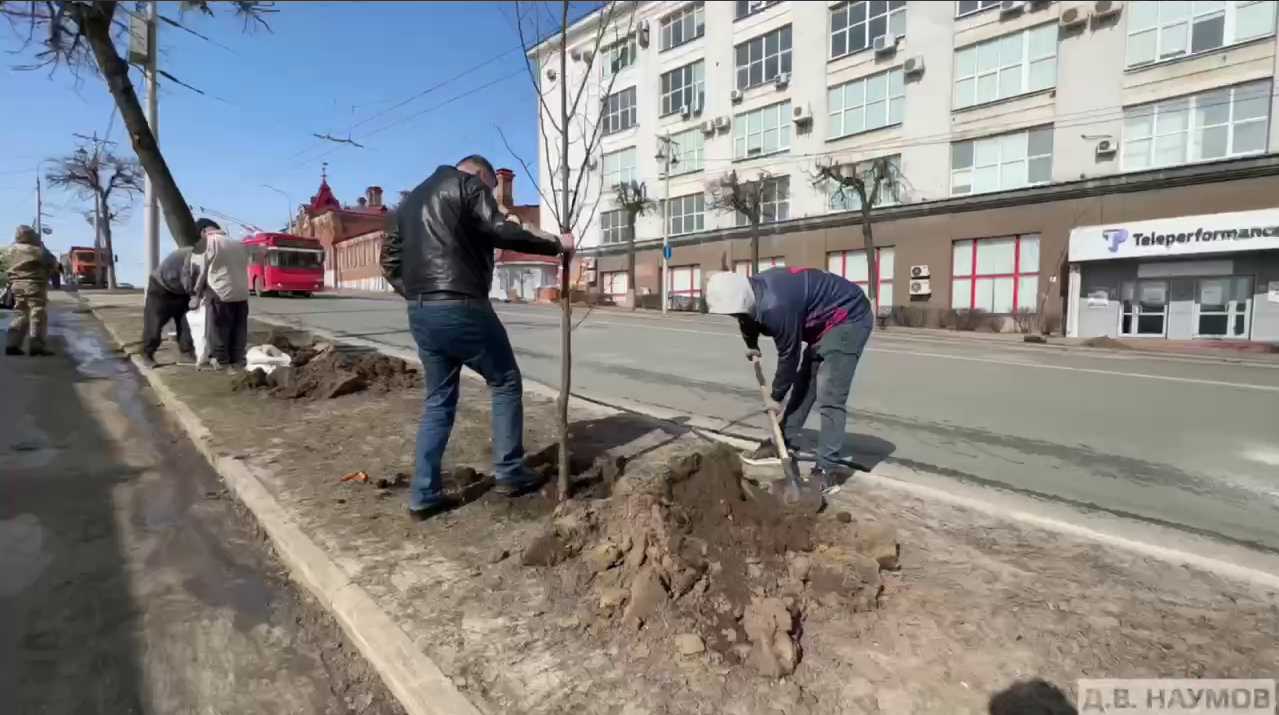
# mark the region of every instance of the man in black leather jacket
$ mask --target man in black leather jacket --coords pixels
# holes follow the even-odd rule
[[[409,512],[415,519],[425,519],[450,507],[441,491],[441,462],[455,417],[462,366],[472,368],[484,378],[491,390],[494,466],[499,493],[515,496],[539,487],[542,482],[524,465],[522,379],[508,337],[488,298],[493,278],[495,248],[541,255],[571,255],[572,250],[551,235],[525,228],[502,212],[495,198],[496,174],[490,162],[475,154],[452,166],[442,166],[404,198],[387,227],[381,262],[385,278],[408,303],[409,324],[425,370],[425,402],[417,436],[415,469],[411,485]]]

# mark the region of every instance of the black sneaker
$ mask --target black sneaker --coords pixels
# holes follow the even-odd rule
[[[779,465],[782,463],[774,444],[770,441],[762,444],[752,452],[744,453],[741,456],[742,461],[752,466]]]
[[[24,355],[23,349],[19,346],[8,345],[5,349],[5,356],[20,356]]]
[[[820,488],[823,495],[829,496],[839,492],[842,488],[842,483],[847,480],[847,475],[842,474],[835,470],[826,470],[815,466],[810,472],[808,476],[808,481],[816,488]]]
[[[143,366],[148,369],[155,369],[158,364],[153,356],[143,355],[141,359]]]
[[[517,478],[497,479],[493,491],[498,495],[512,498],[522,496],[538,490],[546,483],[547,478],[526,469],[524,476]]]
[[[455,501],[449,498],[442,496],[439,500],[425,507],[418,508],[408,507],[408,514],[410,519],[416,522],[423,522],[453,509],[456,505]]]

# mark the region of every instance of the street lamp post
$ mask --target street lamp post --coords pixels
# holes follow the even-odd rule
[[[679,160],[672,156],[674,151],[679,145],[668,136],[658,136],[659,141],[664,145],[657,158],[663,162],[662,237],[662,256],[661,289],[662,315],[666,315],[668,310],[669,297],[668,293],[669,281],[669,209],[670,175],[671,165]]]
[[[289,194],[275,187],[261,183],[261,186],[278,194],[285,198],[287,206],[286,217],[286,232],[291,223],[292,217],[293,205]]]

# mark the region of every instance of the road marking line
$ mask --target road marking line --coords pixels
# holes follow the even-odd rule
[[[946,354],[918,351],[871,347],[866,352],[926,357],[1042,369],[1065,371],[1116,377],[1123,377],[1248,390],[1267,392],[1279,392],[1279,385],[1273,386],[1194,378],[1159,375],[1070,366],[1054,365],[988,357]],[[635,325],[604,320],[593,320],[591,324],[638,328],[723,337],[740,337],[737,333],[708,330],[696,330],[666,326]],[[558,323],[559,317],[545,316],[529,312],[520,315],[541,318]]]

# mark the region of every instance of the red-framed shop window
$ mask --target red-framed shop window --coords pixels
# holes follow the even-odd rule
[[[952,307],[956,309],[977,309],[993,314],[1009,314],[1019,309],[1035,310],[1038,304],[1040,257],[1040,236],[1036,234],[1023,234],[1004,237],[955,241],[953,245],[952,274]]]

